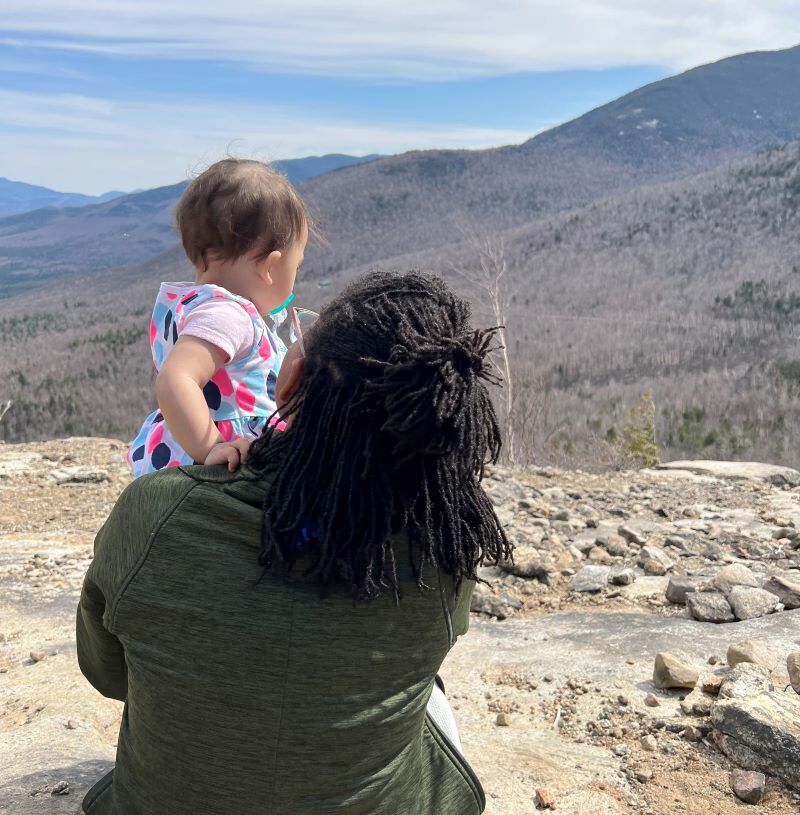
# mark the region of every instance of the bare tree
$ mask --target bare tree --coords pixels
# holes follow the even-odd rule
[[[4,403],[0,403],[0,423],[2,423],[4,417],[8,412],[12,405],[12,400],[8,400]]]
[[[459,230],[465,243],[474,254],[475,265],[460,267],[451,264],[451,270],[466,280],[478,296],[487,303],[498,331],[501,343],[497,353],[497,359],[492,360],[504,381],[503,397],[504,411],[504,444],[508,461],[513,464],[516,460],[516,452],[514,420],[515,394],[514,381],[509,356],[506,322],[510,299],[507,283],[508,266],[505,251],[505,245],[502,235],[483,233],[478,230],[463,228]]]

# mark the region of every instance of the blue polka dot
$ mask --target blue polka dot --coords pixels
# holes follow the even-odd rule
[[[171,459],[171,452],[169,446],[165,443],[161,442],[154,450],[151,457],[151,461],[152,465],[156,470],[160,470],[168,465]]]
[[[203,391],[207,405],[212,410],[218,410],[222,402],[222,395],[217,385],[212,381],[210,381],[204,386]]]

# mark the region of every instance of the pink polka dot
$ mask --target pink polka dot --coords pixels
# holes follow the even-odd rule
[[[177,299],[178,295],[177,293],[169,292],[167,292],[167,297],[169,300],[173,300]]]
[[[248,413],[252,411],[255,405],[255,396],[245,384],[241,383],[236,389],[236,399],[237,403],[242,410]]]
[[[156,337],[157,333],[157,328],[152,318],[150,322],[149,333],[149,340],[152,345]]]
[[[168,467],[177,467],[181,466],[181,462],[177,460],[173,460],[169,462]]]
[[[161,443],[164,432],[164,427],[161,423],[152,434],[148,440],[147,445],[147,452],[152,453],[157,446]]]
[[[269,425],[277,430],[282,432],[286,430],[287,426],[285,421],[281,420],[278,416],[274,416],[269,420]]]
[[[233,384],[228,374],[224,368],[220,368],[211,379],[217,386],[223,396],[229,397],[234,393]]]
[[[234,436],[234,431],[231,422],[226,420],[216,421],[217,429],[222,437],[226,442],[230,442]]]
[[[259,355],[262,359],[267,360],[271,358],[272,354],[272,348],[268,340],[264,336],[260,342],[258,350]]]

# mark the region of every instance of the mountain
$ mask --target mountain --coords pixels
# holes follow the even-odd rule
[[[644,87],[517,146],[483,151],[426,151],[395,156],[310,181],[302,189],[316,212],[329,244],[322,252],[310,253],[306,269],[326,278],[343,269],[421,248],[443,245],[456,240],[459,232],[478,224],[485,229],[506,229],[560,211],[576,208],[639,186],[695,174],[800,137],[800,46],[782,51],[747,54],[706,65]]]
[[[382,157],[376,153],[361,157],[357,157],[341,154],[327,154],[322,156],[314,156],[297,159],[281,160],[274,165],[285,174],[293,184],[297,185],[312,178],[347,167],[353,166],[369,162]]]
[[[120,196],[104,203],[66,209],[50,206],[0,219],[0,280],[3,298],[51,280],[138,263],[163,251],[179,242],[172,223],[172,210],[188,182]],[[371,161],[377,156],[356,157],[338,154],[277,161],[274,166],[296,184],[321,174]]]
[[[300,185],[329,243],[310,250],[296,289],[300,303],[319,306],[355,275],[370,268],[431,268],[463,284],[455,270],[476,268],[475,240],[501,240],[507,265],[508,329],[522,453],[559,463],[597,461],[608,455],[627,421],[627,410],[649,386],[654,390],[657,429],[667,455],[763,459],[791,463],[800,453],[800,358],[794,339],[800,328],[800,99],[795,91],[800,74],[800,49],[736,57],[655,83],[520,145],[484,151],[426,151],[379,159],[314,178]],[[51,210],[29,214],[43,220],[17,233],[13,218],[0,221],[0,280],[6,292],[51,279],[59,284],[0,301],[0,398],[16,402],[0,427],[8,439],[31,439],[77,432],[128,436],[154,402],[144,329],[158,281],[185,276],[189,268],[169,231],[171,203],[181,191],[175,186],[71,212],[45,222]],[[490,325],[482,291],[463,286],[475,303],[479,321]]]
[[[337,165],[339,169],[304,181],[300,186],[328,243],[309,250],[305,273],[323,280],[352,268],[409,252],[446,245],[479,224],[482,229],[505,230],[559,212],[579,208],[638,187],[703,172],[770,146],[800,137],[800,51],[799,47],[782,51],[747,54],[697,68],[644,87],[517,146],[475,151],[419,151],[342,166],[353,159],[337,156],[288,161],[283,167],[295,180]],[[183,187],[175,185],[76,210],[41,210],[0,220],[0,283],[6,296],[51,280],[136,263],[178,244],[171,226],[171,208]]]
[[[800,327],[800,141],[700,175],[638,189],[489,236],[502,240],[508,270],[505,281],[509,304],[505,317],[514,378],[520,454],[561,463],[607,463],[631,407],[648,387],[654,389],[657,429],[666,457],[747,458],[790,463],[800,456],[800,357],[795,338]],[[130,436],[155,400],[145,327],[159,280],[183,276],[189,264],[173,249],[139,267],[100,273],[0,302],[0,402],[10,398],[15,404],[0,426],[8,441],[80,434]],[[475,302],[477,324],[493,324],[483,291],[467,285],[457,270],[476,271],[475,241],[486,235],[479,231],[447,246],[417,251],[342,271],[323,287],[304,271],[297,283],[298,302],[318,308],[354,276],[370,268],[426,268],[442,273]]]
[[[119,191],[111,191],[99,196],[92,196],[76,193],[63,193],[48,188],[10,180],[6,178],[0,177],[0,218],[15,214],[45,207],[78,207],[111,200],[126,194]]]
[[[178,241],[172,222],[172,210],[185,186],[186,182],[117,198],[105,203],[82,207],[59,209],[49,207],[0,219],[0,277],[5,297],[51,281],[68,279],[73,276],[138,263],[163,251]]]

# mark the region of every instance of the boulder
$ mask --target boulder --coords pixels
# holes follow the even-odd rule
[[[653,678],[654,687],[661,689],[674,688],[694,688],[699,680],[699,672],[668,652],[660,652],[655,658]]]
[[[548,585],[552,582],[554,571],[553,564],[545,561],[537,550],[533,549],[518,548],[514,554],[514,560],[502,560],[498,565],[502,571],[522,578],[535,579]]]
[[[610,572],[610,568],[606,566],[592,565],[582,567],[572,580],[571,587],[572,591],[579,592],[597,592],[602,590],[607,586]]]
[[[672,575],[669,580],[666,591],[666,597],[669,602],[674,604],[685,605],[687,594],[696,590],[696,582],[690,577]]]
[[[744,770],[734,770],[729,775],[729,783],[732,790],[737,797],[744,802],[750,804],[756,804],[760,802],[764,794],[766,781],[766,776],[762,773]]]
[[[776,776],[792,786],[800,788],[800,698],[794,694],[772,691],[750,698],[735,698],[719,701],[714,707],[712,714],[715,740],[724,753],[743,768],[767,773]]]
[[[513,615],[519,609],[524,605],[520,600],[506,593],[494,594],[489,587],[479,583],[475,587],[471,601],[471,611],[487,614],[501,620]]]
[[[796,693],[800,694],[800,652],[792,652],[787,659],[787,669],[792,687]]]
[[[686,604],[690,614],[695,619],[702,622],[722,623],[733,622],[736,618],[724,594],[717,592],[700,592],[696,591],[686,594]]]
[[[776,668],[779,662],[779,656],[762,641],[758,640],[745,640],[729,647],[727,654],[727,661],[729,666],[733,667],[741,663],[752,663],[760,666],[770,673]]]
[[[713,696],[718,695],[723,681],[723,677],[715,674],[705,679],[702,684],[702,690],[705,694]]]
[[[634,583],[636,579],[636,574],[634,570],[630,568],[626,568],[615,572],[610,575],[610,580],[614,585],[623,586],[630,585]]]
[[[588,553],[588,558],[590,562],[598,564],[604,564],[611,563],[613,560],[612,556],[604,549],[600,547],[594,546]]]
[[[737,619],[742,620],[754,619],[771,613],[782,607],[774,594],[759,588],[754,588],[746,586],[736,586],[731,591],[727,599]]]
[[[110,476],[106,471],[96,467],[86,466],[71,466],[53,470],[49,474],[56,482],[59,485],[71,483],[98,483],[106,481],[110,481]]]
[[[719,571],[711,581],[711,586],[727,596],[735,586],[741,586],[758,587],[759,583],[756,577],[749,568],[741,564],[730,564]]]
[[[719,689],[719,694],[720,699],[731,698],[744,699],[754,697],[766,692],[774,690],[774,686],[770,681],[768,673],[762,666],[750,662],[736,664],[724,678]]]
[[[644,534],[629,526],[623,525],[618,528],[618,535],[628,542],[641,546],[642,546],[647,542],[647,538]]]
[[[774,594],[785,608],[790,610],[800,608],[800,582],[796,582],[779,576],[773,576],[764,584],[763,589],[768,592]]]
[[[674,566],[674,562],[661,547],[650,545],[644,545],[639,553],[637,561],[638,565],[643,567],[648,561],[653,560],[663,565],[666,571]]]
[[[628,556],[630,550],[625,540],[621,535],[611,535],[598,537],[595,544],[602,547],[613,556],[620,557]]]
[[[644,562],[642,567],[645,575],[650,576],[664,576],[668,570],[663,563],[654,559],[649,559]]]
[[[786,484],[793,486],[800,484],[800,472],[791,468],[775,465],[753,462],[742,462],[703,460],[699,461],[676,461],[659,464],[656,469],[661,470],[683,470],[699,475],[721,478],[763,481],[778,486]]]
[[[593,534],[588,536],[578,536],[573,540],[573,544],[581,553],[585,555],[587,554],[598,545],[596,537]]]

